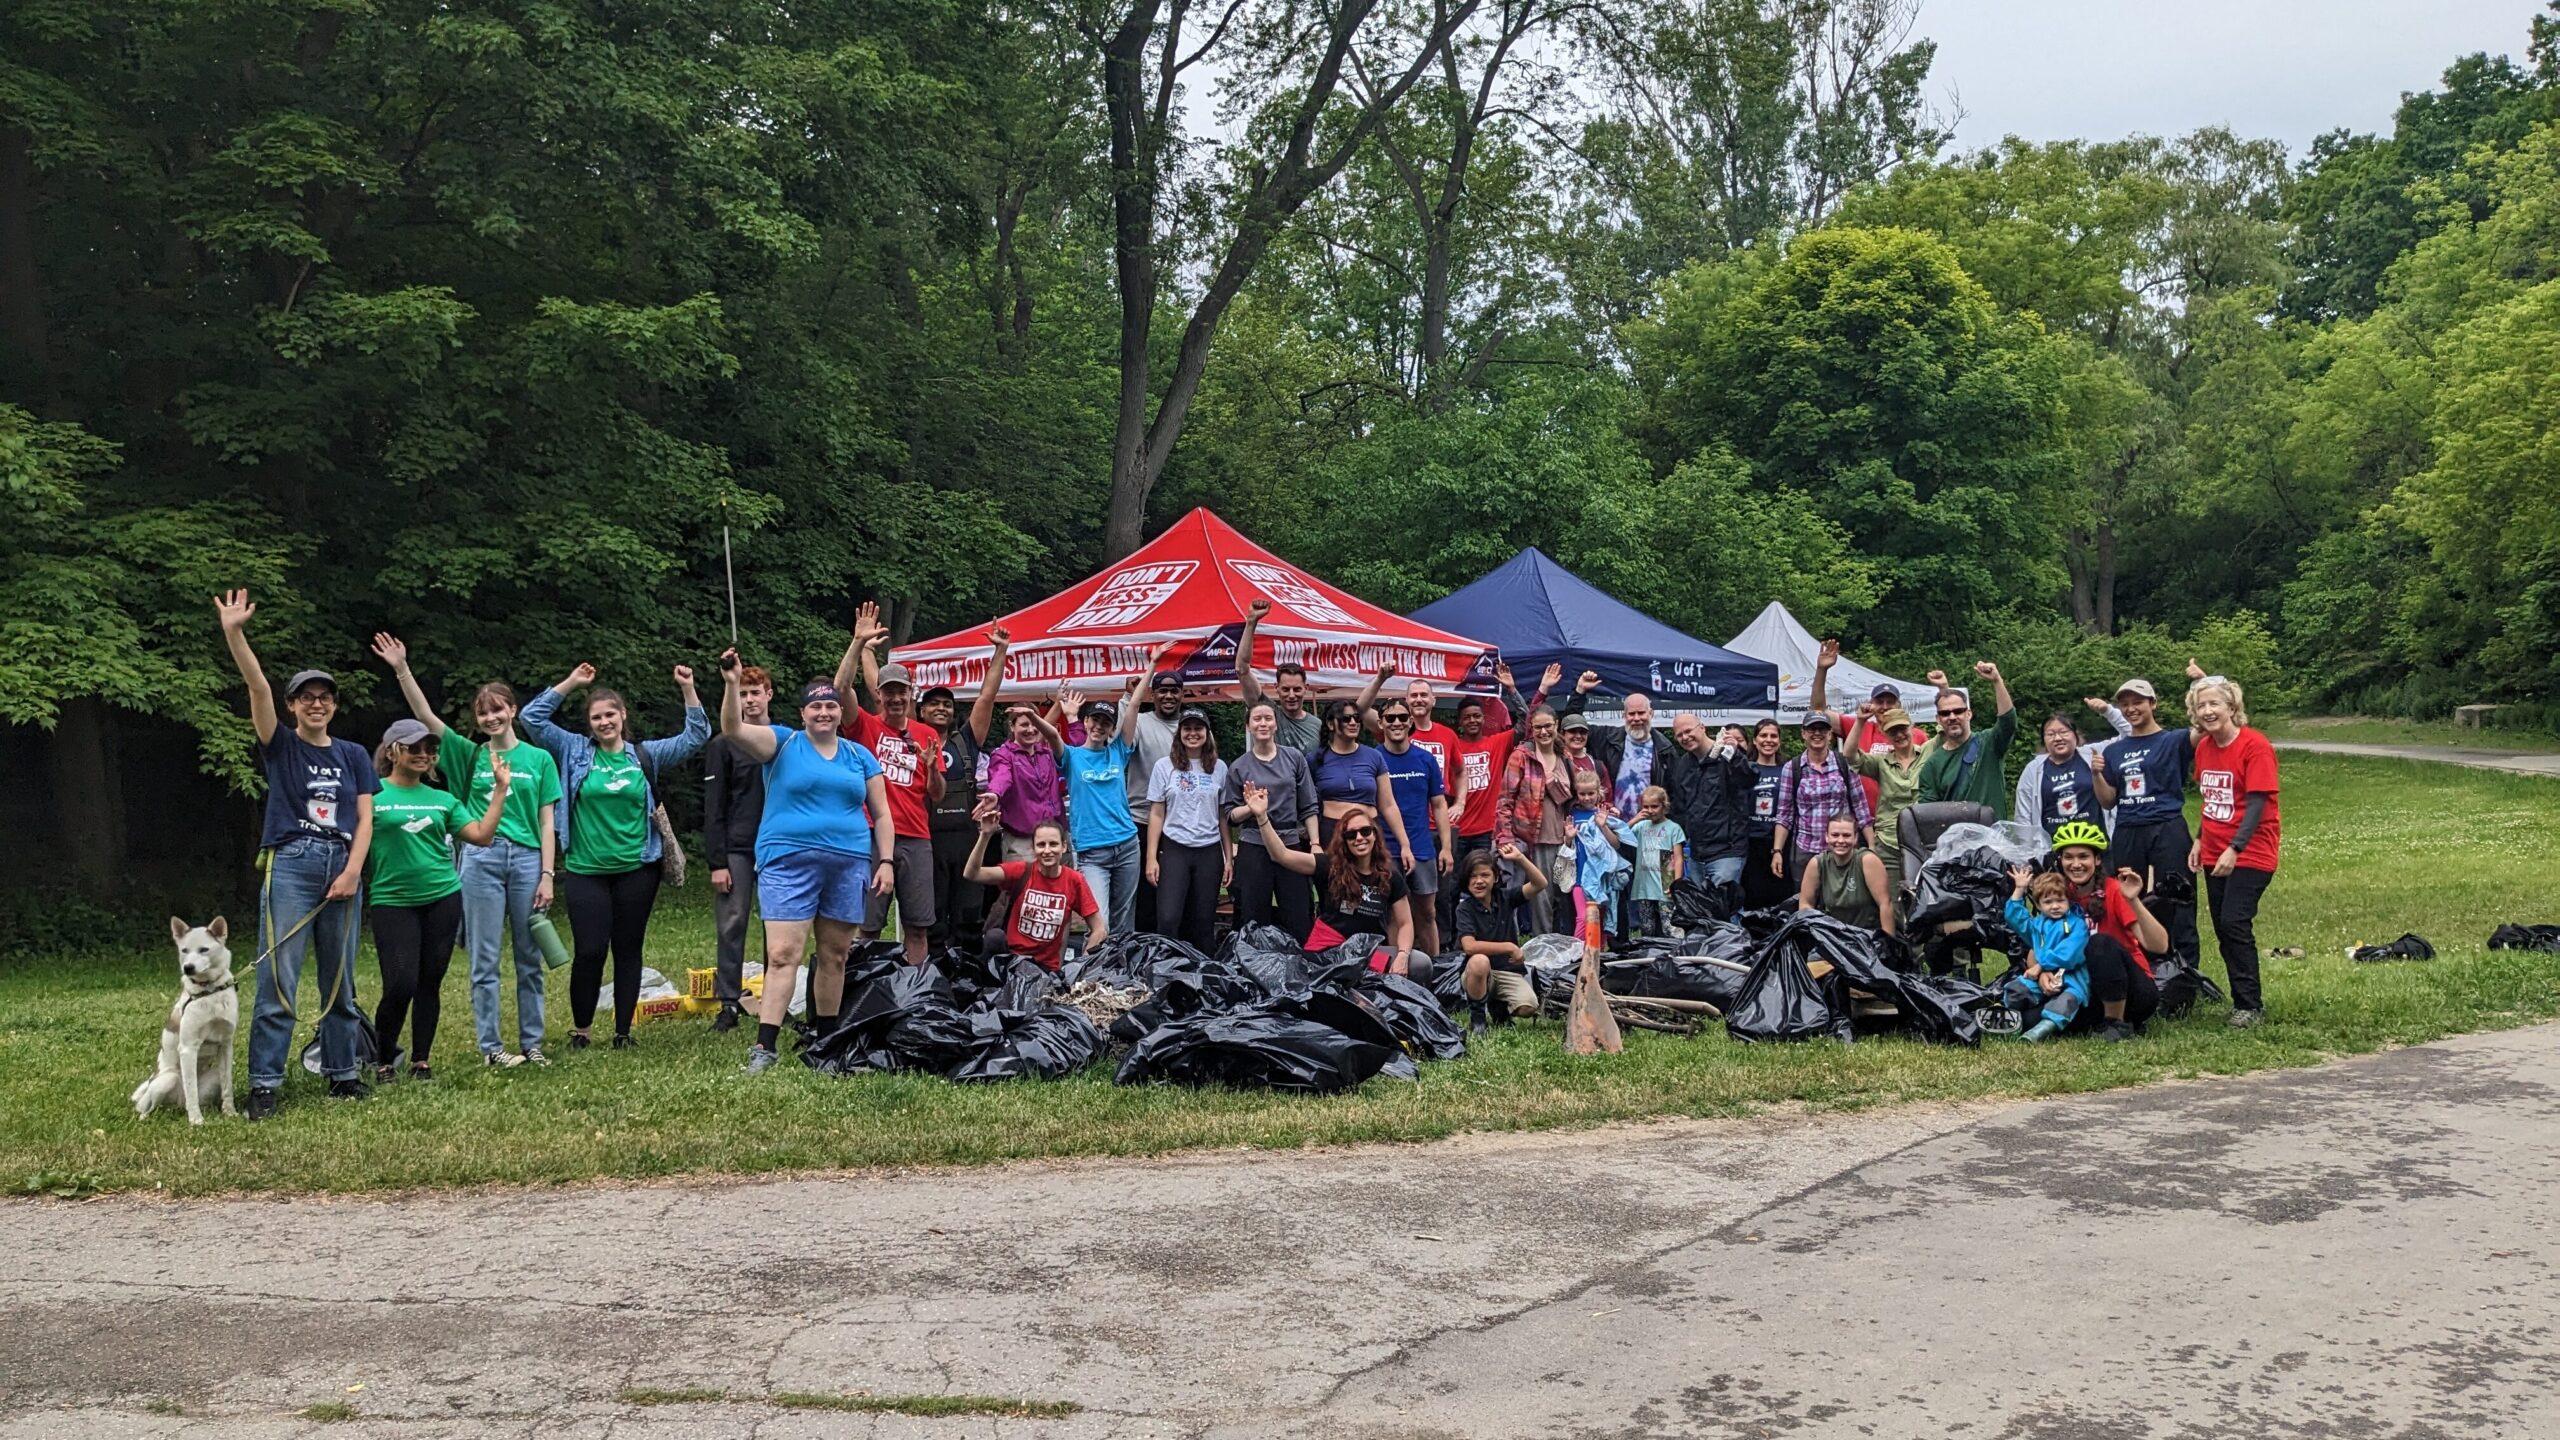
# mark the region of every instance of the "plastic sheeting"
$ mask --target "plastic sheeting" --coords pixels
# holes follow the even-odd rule
[[[1139,1040],[1118,1068],[1115,1082],[1126,1085],[1155,1081],[1325,1093],[1351,1088],[1382,1072],[1408,1077],[1418,1073],[1400,1048],[1391,1026],[1375,1007],[1355,993],[1330,988],[1299,995],[1280,996],[1223,1013],[1205,1013],[1162,1024]]]
[[[1727,920],[1741,909],[1742,899],[1740,885],[1732,883],[1713,884],[1685,874],[1670,885],[1665,908],[1668,923],[1684,932],[1700,931]]]
[[[1829,1034],[1847,1042],[1855,1036],[1849,991],[1854,989],[1891,1003],[1908,1026],[1924,1040],[1970,1046],[1978,1045],[1982,1029],[1974,1012],[1997,1001],[1995,990],[1960,977],[1918,975],[1900,967],[1905,953],[1897,940],[1814,912],[1793,916],[1763,943],[1727,1017],[1728,1034],[1743,1041],[1801,1040]],[[1829,973],[1816,979],[1809,968],[1814,960],[1829,961]]]
[[[1439,996],[1411,978],[1374,971],[1357,961],[1332,967],[1319,976],[1315,984],[1318,991],[1347,992],[1359,996],[1380,1014],[1403,1050],[1421,1059],[1454,1060],[1467,1053],[1465,1035],[1450,1018]]]

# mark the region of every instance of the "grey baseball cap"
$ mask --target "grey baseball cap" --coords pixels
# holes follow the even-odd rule
[[[385,730],[384,740],[391,745],[405,747],[415,745],[431,738],[432,733],[426,725],[413,718],[405,718],[395,721]]]
[[[874,689],[895,685],[912,687],[910,672],[901,663],[891,662],[879,668]]]
[[[339,688],[332,674],[323,670],[306,669],[294,673],[285,688],[285,695],[289,700],[300,692],[310,683],[317,682],[326,686],[334,696]]]

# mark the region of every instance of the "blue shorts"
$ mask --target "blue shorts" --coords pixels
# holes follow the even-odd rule
[[[820,918],[858,926],[864,919],[867,887],[874,869],[871,857],[824,850],[807,849],[776,854],[769,860],[759,859],[756,876],[756,902],[765,920],[775,922],[805,922]]]

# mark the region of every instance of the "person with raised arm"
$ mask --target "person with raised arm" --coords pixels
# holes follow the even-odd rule
[[[957,943],[974,952],[981,946],[986,889],[965,877],[966,861],[978,833],[975,815],[984,784],[985,757],[1002,681],[1002,647],[997,648],[969,711],[960,714],[953,689],[936,685],[925,690],[918,703],[919,717],[942,736],[941,771],[945,788],[930,808],[936,922],[930,929],[930,943],[937,948]]]
[[[332,1099],[361,1100],[371,1093],[359,1074],[358,1037],[365,1020],[356,998],[354,970],[360,935],[364,875],[372,842],[377,772],[362,746],[330,734],[338,706],[335,677],[314,668],[293,673],[283,692],[294,723],[281,726],[273,692],[245,632],[256,608],[245,589],[234,589],[214,601],[223,638],[248,693],[250,716],[266,784],[260,843],[260,954],[248,1045],[249,1092],[245,1111],[252,1122],[272,1117],[279,1107],[294,1027],[294,998],[306,956],[317,953],[322,1061]]]
[[[1975,674],[1993,685],[1996,717],[1990,731],[1976,731],[1970,693],[1953,687],[1944,671],[1932,669],[1927,678],[1938,688],[1936,748],[1921,765],[1918,800],[1923,803],[1950,800],[1967,801],[1983,805],[1997,817],[2006,816],[2011,794],[2004,772],[2004,756],[2017,731],[2014,703],[2004,677],[1995,663],[1985,659],[1974,664]]]
[[[857,674],[874,698],[873,707],[852,709],[843,732],[875,756],[888,788],[896,838],[894,847],[881,855],[893,864],[903,952],[908,963],[921,966],[927,962],[929,934],[937,919],[929,809],[946,791],[941,733],[914,717],[912,676],[901,663],[881,664],[877,652],[889,635],[874,601],[859,606],[852,638],[833,678],[839,695],[850,694]],[[862,929],[865,939],[877,939],[886,927],[888,906],[874,906]]]
[[[711,730],[689,666],[678,664],[671,671],[683,704],[684,726],[672,735],[634,742],[624,698],[611,688],[590,688],[585,700],[586,733],[560,727],[552,718],[571,693],[594,685],[596,667],[584,662],[525,706],[521,717],[529,738],[553,756],[561,768],[563,799],[556,812],[566,901],[573,932],[570,990],[573,1050],[588,1048],[608,951],[614,971],[614,1049],[631,1049],[646,933],[658,894],[665,845],[654,818],[665,768],[692,760],[707,741]]]
[[[704,747],[704,830],[714,898],[715,934],[715,995],[719,1006],[711,1028],[720,1034],[736,1029],[744,1010],[743,974],[749,917],[756,909],[757,875],[754,854],[764,808],[763,765],[748,759],[726,735],[715,734]],[[740,711],[747,724],[769,724],[773,685],[767,669],[747,664],[724,676],[724,684],[738,688]],[[760,956],[765,948],[760,938],[756,949]]]
[[[550,907],[557,881],[555,813],[562,794],[558,766],[549,753],[517,736],[517,693],[503,680],[479,685],[471,702],[472,721],[481,738],[476,741],[439,718],[410,667],[407,645],[389,633],[377,633],[372,649],[390,668],[415,719],[436,736],[438,767],[467,810],[476,813],[493,789],[495,763],[503,757],[512,775],[507,806],[494,841],[462,851],[460,869],[462,923],[477,1044],[486,1065],[502,1069],[542,1061],[546,1029],[545,966],[534,937],[532,917]],[[507,1052],[502,1041],[502,953],[511,943],[516,984],[518,1052]]]
[[[896,823],[886,780],[875,754],[842,732],[844,706],[832,679],[812,679],[800,692],[800,728],[747,722],[740,702],[735,649],[720,657],[725,679],[721,729],[745,758],[765,769],[766,807],[756,857],[766,924],[767,952],[759,1029],[744,1070],[758,1074],[776,1064],[779,1032],[796,991],[800,965],[816,939],[808,994],[822,1034],[840,1009],[846,957],[870,905],[885,905],[896,886]]]
[[[438,767],[438,742],[425,723],[410,717],[393,722],[373,757],[383,784],[374,798],[377,841],[370,851],[367,884],[382,989],[373,1026],[378,1046],[376,1082],[392,1083],[403,1027],[412,1031],[407,1052],[411,1080],[432,1080],[431,1055],[441,1016],[441,988],[463,920],[462,885],[452,847],[459,841],[467,854],[496,840],[508,804],[511,773],[505,754],[493,755],[490,787],[476,810],[455,793],[425,783]]]
[[[1311,931],[1314,894],[1303,878],[1312,874],[1312,864],[1300,870],[1288,858],[1308,840],[1310,820],[1318,813],[1318,796],[1303,752],[1278,742],[1278,706],[1268,698],[1254,702],[1248,709],[1245,750],[1229,765],[1220,798],[1238,839],[1233,887],[1235,925],[1275,924],[1300,941]]]
[[[1239,696],[1248,707],[1269,698],[1273,704],[1276,724],[1275,738],[1281,746],[1307,754],[1325,743],[1327,738],[1321,716],[1309,705],[1310,693],[1304,665],[1293,660],[1277,663],[1268,697],[1259,682],[1252,659],[1258,627],[1272,609],[1272,601],[1257,598],[1248,608],[1239,637],[1236,672]]]

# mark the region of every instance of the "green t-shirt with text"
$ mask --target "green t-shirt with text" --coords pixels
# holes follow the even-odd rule
[[[374,798],[374,830],[369,856],[369,902],[375,906],[409,907],[429,904],[459,892],[460,884],[451,845],[458,829],[476,817],[452,793],[432,787],[386,781]]]
[[[505,753],[511,771],[510,794],[501,815],[499,837],[536,851],[541,847],[540,809],[562,798],[558,764],[549,753],[530,743],[518,743]],[[448,727],[439,738],[438,764],[448,786],[462,797],[471,819],[484,812],[494,782],[489,748]]]
[[[592,875],[620,874],[640,867],[650,823],[646,802],[647,789],[641,765],[628,749],[618,752],[597,749],[581,785],[571,832],[571,844],[562,865],[570,873]]]

